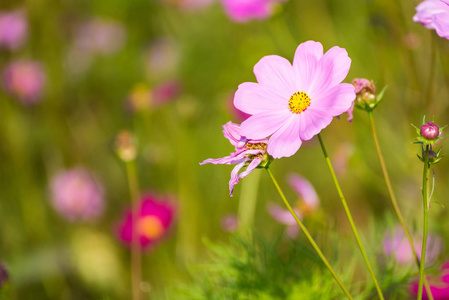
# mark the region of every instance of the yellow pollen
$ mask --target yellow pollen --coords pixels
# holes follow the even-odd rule
[[[138,219],[137,230],[140,235],[147,237],[149,239],[154,239],[158,238],[163,234],[164,230],[163,224],[162,223],[160,219],[159,219],[155,216],[147,216],[143,218],[139,220]]]
[[[254,143],[256,144],[251,143],[247,143],[244,148],[247,150],[265,150],[267,148],[267,144],[265,143]]]
[[[311,100],[307,93],[300,91],[302,92],[296,92],[292,94],[289,100],[289,109],[294,113],[299,114],[306,110],[310,105]]]

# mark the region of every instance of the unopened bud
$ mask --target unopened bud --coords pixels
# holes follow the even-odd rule
[[[129,162],[134,160],[136,156],[136,148],[134,138],[132,134],[129,131],[123,130],[118,133],[118,134],[115,141],[115,145],[116,151],[120,159],[124,161],[125,162]]]
[[[355,87],[356,99],[355,103],[359,108],[372,110],[377,104],[376,95],[376,90],[375,86],[373,82],[367,79],[357,78],[352,80],[352,85]]]
[[[423,124],[420,129],[420,133],[422,137],[428,140],[434,140],[438,138],[440,132],[439,131],[439,127],[435,124],[432,122],[428,122],[424,124]]]

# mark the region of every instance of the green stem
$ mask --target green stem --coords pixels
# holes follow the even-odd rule
[[[367,257],[366,252],[360,239],[351,214],[337,179],[335,173],[328,155],[323,142],[320,134],[318,134],[319,141],[325,158],[327,164],[331,173],[331,175],[338,193],[341,201],[343,205],[349,222],[357,242],[362,255],[369,272],[371,276],[375,286],[380,299],[383,300],[384,298],[381,290],[377,280],[370,264]]]
[[[408,240],[414,256],[418,269],[420,266],[420,261],[415,249],[412,237],[407,227],[401,212],[393,190],[386,166],[380,147],[375,127],[374,119],[371,110],[368,113],[370,120],[373,137],[379,161],[386,184],[387,188],[394,210],[401,225]],[[426,289],[429,300],[434,300],[428,283],[425,277],[424,279],[424,285]]]
[[[428,187],[429,183],[429,179],[430,165],[428,160],[429,158],[429,152],[430,148],[429,145],[426,145],[426,150],[423,156],[424,160],[423,177],[422,187],[423,203],[423,239],[421,253],[421,260],[419,273],[419,280],[418,299],[421,300],[422,298],[424,273],[425,259],[427,243],[428,223],[428,200],[429,202],[428,195],[429,191]]]
[[[298,224],[315,250],[338,284],[347,297],[349,299],[353,299],[339,278],[336,274],[323,254],[304,225],[299,219],[287,200],[285,196],[268,166],[266,169],[278,191],[282,199],[290,212]]]
[[[141,281],[141,250],[139,238],[137,230],[137,225],[138,215],[140,214],[139,207],[139,202],[137,201],[139,198],[139,188],[135,163],[134,161],[127,161],[126,164],[127,174],[130,191],[131,202],[132,208],[132,228],[131,257],[131,270],[132,292],[132,300],[138,300],[142,299],[140,287]]]
[[[247,229],[252,227],[254,222],[254,217],[257,199],[258,188],[261,174],[258,169],[257,171],[252,173],[251,176],[246,177],[245,181],[242,182],[241,192],[240,196],[238,212],[239,222],[241,222],[239,229],[243,235],[247,230]]]

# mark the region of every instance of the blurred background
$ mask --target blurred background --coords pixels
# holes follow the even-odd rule
[[[182,299],[168,292],[179,283],[192,284],[196,279],[191,270],[192,266],[211,264],[209,244],[231,245],[233,233],[245,217],[254,235],[268,241],[276,240],[278,250],[299,239],[314,256],[302,234],[292,239],[285,232],[285,226],[272,217],[266,207],[281,200],[265,171],[256,170],[236,186],[233,198],[229,196],[228,183],[232,166],[199,165],[204,159],[224,157],[234,150],[222,134],[222,125],[231,120],[239,124],[244,118],[232,106],[233,94],[241,82],[256,81],[251,68],[265,55],[277,54],[292,60],[297,45],[308,40],[320,41],[326,50],[337,45],[346,49],[353,63],[345,83],[356,77],[373,80],[379,91],[388,84],[384,99],[374,113],[381,145],[396,194],[410,230],[418,234],[421,227],[421,163],[416,156],[422,149],[413,143],[416,133],[410,123],[420,126],[424,115],[442,126],[448,124],[449,92],[449,42],[412,20],[418,1],[358,0],[274,1],[253,16],[233,13],[231,1],[205,0],[132,0],[127,1],[73,0],[18,0],[0,2],[0,65],[2,76],[0,95],[0,266],[0,292],[3,299],[131,299],[130,246],[126,234],[131,198],[128,180],[130,165],[116,151],[123,141],[137,152],[135,163],[139,189],[154,215],[142,222],[146,237],[142,245],[142,289],[147,299]],[[367,113],[355,109],[352,124],[344,114],[321,133],[357,224],[373,260],[383,256],[381,238],[397,224],[378,162]],[[351,250],[355,243],[316,138],[303,145],[296,155],[272,162],[271,169],[293,205],[299,196],[288,184],[288,174],[299,173],[314,186],[320,200],[318,210],[304,221],[329,254],[338,251],[334,265],[345,266],[352,260],[362,261]],[[430,231],[441,238],[442,244],[449,239],[447,207],[449,180],[447,158],[435,166],[435,187],[430,215]],[[247,199],[257,199],[254,213],[244,204]],[[448,253],[443,246],[438,258],[439,266]],[[447,141],[442,140],[443,154],[447,151]],[[338,236],[328,233],[337,229]],[[361,266],[362,279],[366,274]]]

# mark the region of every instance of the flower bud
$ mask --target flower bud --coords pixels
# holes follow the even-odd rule
[[[422,125],[420,129],[420,133],[422,137],[428,140],[434,140],[438,138],[439,134],[439,128],[437,125],[432,122],[428,122],[423,125]]]
[[[376,90],[375,86],[373,82],[367,79],[356,78],[352,80],[352,85],[355,87],[356,99],[355,103],[359,108],[372,110],[377,104],[376,95]]]
[[[133,161],[136,157],[136,148],[134,138],[132,134],[129,131],[123,130],[118,133],[118,134],[115,141],[115,145],[116,151],[119,157],[122,161],[127,162]]]

